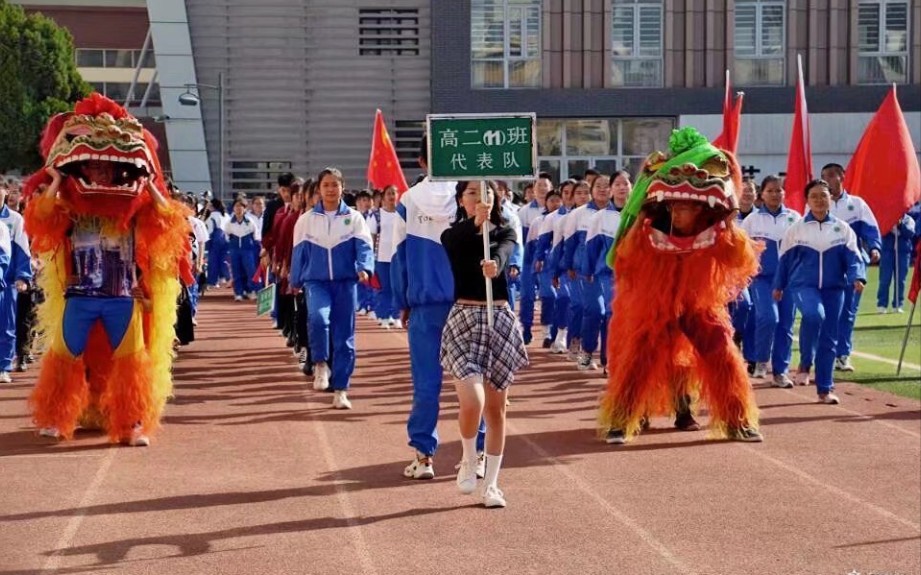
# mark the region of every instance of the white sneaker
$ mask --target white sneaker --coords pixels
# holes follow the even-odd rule
[[[476,460],[470,461],[463,458],[459,465],[458,473],[456,479],[456,484],[460,492],[464,494],[472,494],[476,489],[477,484],[476,467]]]
[[[314,366],[314,377],[313,388],[317,391],[323,391],[329,388],[330,369],[327,363],[319,363]]]
[[[768,367],[766,362],[757,362],[753,371],[752,376],[754,378],[763,378],[767,376],[767,367]]]
[[[903,307],[900,307],[896,308],[895,312],[899,314],[903,314],[904,313],[904,309]]]
[[[60,434],[59,430],[55,427],[47,427],[39,429],[39,435],[43,437],[54,438],[59,438]]]
[[[12,379],[10,373],[6,371],[0,371],[0,383],[12,383]]]
[[[796,384],[802,386],[806,386],[810,384],[810,376],[809,371],[798,371],[795,376],[794,380]]]
[[[484,506],[487,508],[502,508],[506,507],[506,501],[503,493],[496,485],[488,485],[483,492],[483,496]]]
[[[386,319],[381,319],[379,322],[379,326],[383,329],[390,329],[391,325],[389,321]]]
[[[150,440],[148,436],[143,433],[142,427],[139,422],[132,428],[132,432],[128,444],[131,446],[141,446],[146,447],[150,445]]]
[[[234,301],[239,302],[243,301],[243,297],[241,296],[234,296]]]
[[[771,386],[776,388],[789,389],[794,387],[794,382],[789,378],[787,374],[784,373],[780,374],[774,374],[772,379]]]
[[[370,311],[367,315],[369,319],[374,320],[378,319],[377,318],[376,314],[374,311]]]
[[[886,314],[888,313],[888,309],[885,307],[879,306],[881,307],[877,307],[877,313],[880,314]]]
[[[485,476],[485,453],[480,450],[477,454],[476,464],[475,469],[477,478],[482,480]],[[459,470],[461,466],[461,462],[455,465],[455,470]]]
[[[830,393],[822,394],[818,394],[818,403],[824,404],[835,405],[840,404],[840,400],[834,393],[828,392]]]
[[[564,328],[559,330],[556,338],[552,344],[550,349],[550,353],[555,354],[562,354],[566,352],[566,347],[567,329]]]
[[[246,299],[249,300],[254,300],[256,299],[256,295],[255,292],[247,292],[245,295]]]
[[[352,404],[348,398],[346,390],[336,390],[334,394],[332,405],[333,409],[352,409]]]
[[[856,370],[850,361],[849,356],[842,356],[836,359],[835,369],[846,372],[852,372]]]
[[[577,362],[577,367],[579,371],[586,371],[592,368],[591,367],[593,362],[590,356],[583,352]]]
[[[395,329],[403,329],[403,325],[401,319],[397,319],[391,318],[390,321],[390,326],[394,328]]]
[[[420,480],[429,480],[434,478],[433,462],[432,457],[423,455],[417,451],[414,460],[405,468],[403,473],[404,477]]]
[[[363,308],[362,308],[358,310],[357,313],[358,316],[363,316],[368,314],[367,310]]]

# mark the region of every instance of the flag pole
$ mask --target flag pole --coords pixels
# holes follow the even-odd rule
[[[917,306],[917,298],[916,301],[912,303],[912,307],[909,316],[904,335],[898,363],[896,375],[900,375],[901,370],[911,328],[914,314]]]
[[[494,324],[492,278],[485,278],[487,314],[487,324],[490,329]],[[484,263],[491,259],[490,248],[489,231],[490,227],[489,216],[482,224],[482,231],[484,255]],[[488,197],[487,182],[483,179],[480,184],[481,186],[481,200],[484,204],[488,202]]]

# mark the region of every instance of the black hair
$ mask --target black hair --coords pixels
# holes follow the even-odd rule
[[[321,181],[322,183],[323,178],[330,175],[334,177],[344,186],[344,179],[342,174],[340,170],[334,167],[328,167],[320,171],[316,179],[318,186]]]
[[[587,170],[586,168],[584,175],[585,177],[592,176],[598,176],[602,174],[594,168],[588,168]]]
[[[844,167],[837,163],[832,162],[825,165],[821,168],[820,174],[828,169],[834,169],[838,171],[839,175],[844,175],[845,171]]]
[[[547,193],[545,198],[545,202],[551,198],[553,196],[555,196],[561,199],[562,199],[562,196],[560,192],[556,190],[552,190]]]
[[[212,211],[219,211],[222,215],[226,215],[226,210],[222,200],[218,198],[214,198],[210,201],[211,205]]]
[[[278,186],[283,187],[290,187],[295,180],[294,174],[290,172],[286,172],[278,176],[277,180]]]
[[[632,176],[628,170],[624,169],[619,169],[621,170],[616,170],[610,174],[610,181],[612,185],[614,181],[619,175],[624,176],[627,180],[627,181],[632,183]]]
[[[486,185],[487,189],[491,189],[494,195],[494,199],[489,219],[492,224],[497,227],[508,224],[506,220],[502,215],[501,208],[496,197],[497,187],[495,181],[487,180]],[[457,211],[455,221],[458,222],[469,219],[461,203],[461,198],[467,187],[471,181],[462,181],[457,182],[456,189],[455,198],[457,205]]]
[[[363,198],[372,199],[372,193],[368,190],[366,189],[362,189],[355,194],[356,199],[361,199]]]
[[[805,186],[804,191],[804,197],[808,200],[808,195],[811,188],[818,186],[822,186],[828,191],[830,192],[830,186],[825,180],[821,179],[813,179],[808,182]]]
[[[538,180],[542,179],[546,179],[553,183],[553,179],[551,174],[548,172],[540,172],[538,175]]]
[[[428,144],[427,134],[423,134],[422,138],[420,140],[418,157],[427,162],[428,162],[428,147],[427,142]]]
[[[246,200],[241,197],[239,197],[235,199],[233,203],[233,207],[234,207],[239,204],[246,208],[247,204]]]
[[[775,174],[769,174],[763,178],[758,191],[759,196],[766,186],[771,183],[779,183],[783,189],[783,180],[779,175]]]

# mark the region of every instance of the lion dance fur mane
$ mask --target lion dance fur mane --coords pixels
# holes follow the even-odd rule
[[[39,285],[46,296],[38,311],[38,331],[43,334],[45,350],[38,381],[29,401],[36,426],[55,428],[63,439],[72,438],[76,426],[104,428],[112,442],[123,441],[139,424],[148,435],[158,428],[163,408],[172,391],[171,368],[181,260],[189,256],[187,208],[170,199],[156,152],[158,142],[124,108],[97,93],[77,103],[73,112],[55,115],[46,127],[39,147],[46,167],[33,175],[26,184],[26,196],[31,198],[25,214],[25,226],[41,264]],[[65,297],[75,275],[71,229],[80,218],[94,220],[107,234],[133,235],[136,286],[143,289],[145,304],[134,303],[125,335],[113,345],[103,322],[97,320],[90,330],[84,353],[72,355],[65,341],[65,308],[76,304]],[[114,163],[116,179],[102,186],[81,176],[80,165],[89,161]],[[57,197],[45,197],[41,193],[53,180],[46,168],[56,168],[63,175]],[[158,205],[144,184],[148,179],[166,202]]]

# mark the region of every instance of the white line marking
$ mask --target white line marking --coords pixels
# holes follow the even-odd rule
[[[861,358],[876,361],[898,367],[898,361],[872,354],[862,352],[852,351],[851,355]],[[903,361],[902,367],[918,371],[921,371],[921,365],[919,365]]]
[[[340,481],[334,483],[337,497],[341,507],[350,532],[355,542],[356,552],[362,566],[362,572],[372,575],[377,575],[378,572],[373,562],[373,558],[360,526],[355,520],[356,515],[350,501],[348,493],[343,487]],[[328,467],[339,480],[339,469],[324,426],[323,422],[311,417]]]
[[[105,456],[102,454],[66,454],[49,453],[45,454],[13,454],[0,457],[0,461],[3,461],[11,459],[32,459],[39,458],[37,459],[50,458],[56,459],[67,458],[100,458]]]
[[[54,572],[58,570],[61,560],[60,553],[71,546],[74,537],[85,519],[85,510],[95,498],[105,479],[108,471],[114,460],[118,447],[108,447],[108,452],[101,463],[92,481],[77,506],[78,513],[70,518],[52,553],[43,566],[42,571]]]
[[[916,523],[901,517],[885,509],[849,493],[839,488],[830,485],[825,481],[820,480],[797,468],[747,445],[739,446],[758,456],[797,476],[807,482],[819,487],[822,491],[831,492],[854,503],[860,504],[885,517],[893,520],[918,532],[921,532],[921,524]]]

